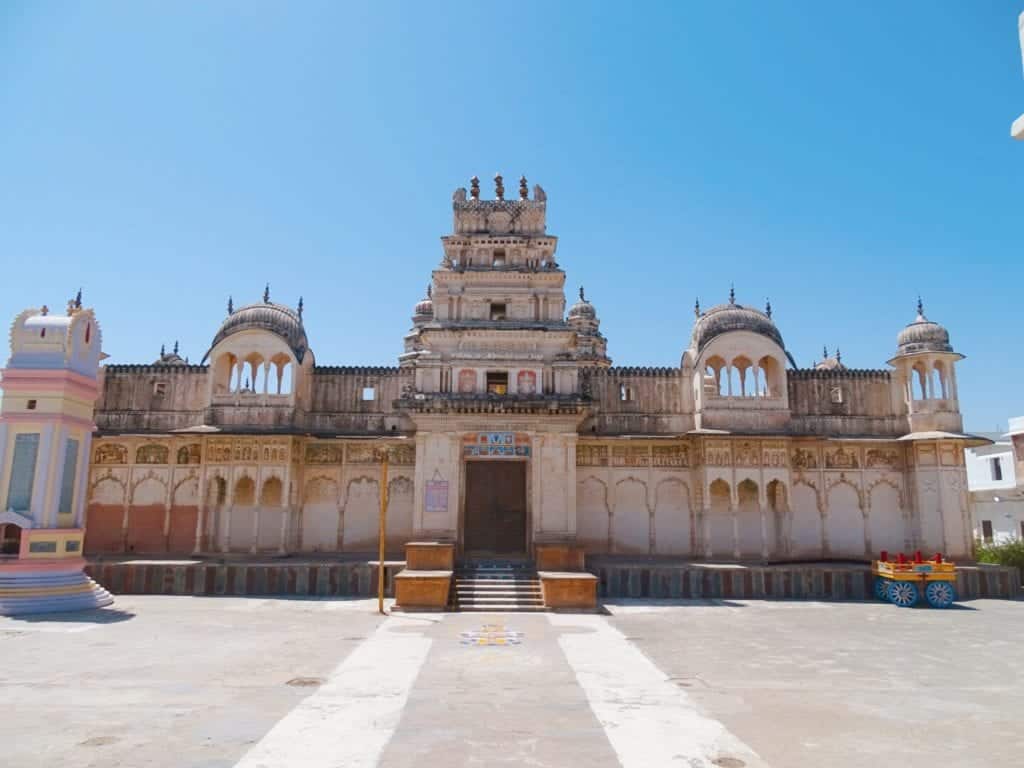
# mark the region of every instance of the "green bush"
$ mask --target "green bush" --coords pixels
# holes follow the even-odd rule
[[[1004,543],[987,543],[980,541],[976,541],[976,558],[978,562],[995,564],[1007,566],[1014,566],[1021,570],[1022,576],[1024,578],[1024,539],[1017,538]]]

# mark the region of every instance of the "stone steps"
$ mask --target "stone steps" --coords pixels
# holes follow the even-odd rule
[[[455,574],[452,601],[452,608],[459,611],[536,612],[545,611],[540,580],[536,573],[522,568],[501,568],[489,567],[460,571]]]

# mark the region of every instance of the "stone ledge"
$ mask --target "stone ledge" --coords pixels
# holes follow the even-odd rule
[[[407,571],[436,571],[441,570],[454,571],[454,545],[450,543],[432,542],[410,542],[405,545],[406,567]]]
[[[413,570],[407,569],[395,575],[395,608],[402,610],[443,610],[447,608],[453,572],[452,570]]]
[[[541,583],[544,606],[549,609],[597,612],[597,607],[598,577],[589,573],[557,571],[538,571]]]

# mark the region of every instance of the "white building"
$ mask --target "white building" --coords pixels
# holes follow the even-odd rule
[[[1011,127],[1011,134],[1015,139],[1024,140],[1024,114],[1023,114],[1015,120]],[[1018,22],[1020,35],[1022,58],[1024,58],[1024,13],[1022,13],[1019,18]]]
[[[992,542],[1024,537],[1024,446],[1024,417],[1010,419],[1007,435],[996,433],[985,435],[994,441],[990,445],[966,449],[965,456],[975,539]]]

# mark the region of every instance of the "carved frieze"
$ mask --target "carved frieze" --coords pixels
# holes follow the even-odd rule
[[[762,444],[762,465],[766,467],[775,468],[783,468],[787,466],[787,453],[785,443],[781,441],[764,441]]]
[[[124,445],[107,443],[96,446],[94,453],[94,463],[103,465],[120,464],[128,464],[128,454],[127,449]]]
[[[655,467],[685,467],[689,466],[689,450],[687,445],[655,445],[652,449],[652,465]]]
[[[706,441],[704,449],[704,463],[708,466],[731,466],[732,462],[732,458],[730,444],[724,441]]]
[[[757,443],[752,441],[741,441],[735,446],[734,455],[734,465],[738,467],[760,467],[760,455]]]
[[[799,447],[794,449],[791,455],[791,464],[794,469],[814,469],[818,468],[818,461],[817,452],[810,448],[801,448]]]
[[[373,445],[368,443],[361,443],[357,444],[351,444],[346,447],[346,461],[353,464],[373,464],[378,463],[375,454],[375,449]]]
[[[285,463],[288,459],[288,448],[287,443],[270,443],[262,445],[262,461],[265,463]]]
[[[136,464],[142,464],[159,465],[168,464],[169,450],[167,446],[155,444],[148,444],[139,447],[136,452],[135,460]]]
[[[306,445],[305,454],[305,462],[308,464],[341,464],[343,457],[343,448],[341,444],[321,443],[311,443]]]
[[[825,452],[825,466],[829,469],[854,469],[859,468],[860,464],[857,449],[840,446],[838,448],[828,449]]]
[[[612,453],[612,462],[613,466],[626,467],[645,467],[650,465],[650,454],[648,446],[620,446],[613,446]]]
[[[576,450],[576,460],[577,466],[608,466],[609,460],[607,446],[591,444],[578,444]]]
[[[201,445],[197,443],[180,447],[177,452],[177,464],[182,465],[201,464]]]
[[[900,452],[897,448],[880,448],[870,448],[866,451],[865,460],[865,467],[871,469],[878,468],[895,469],[901,467]]]

